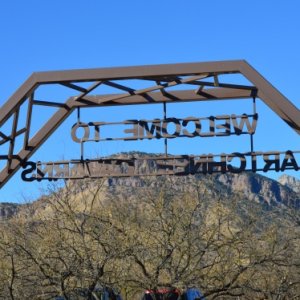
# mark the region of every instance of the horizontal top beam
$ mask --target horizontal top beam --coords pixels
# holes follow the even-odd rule
[[[231,61],[221,61],[209,62],[187,63],[152,65],[120,67],[89,69],[85,69],[61,71],[57,71],[37,72],[32,74],[34,80],[40,83],[51,83],[68,81],[77,82],[100,80],[111,80],[126,79],[163,76],[186,75],[190,75],[206,73],[238,73],[241,66],[246,61],[242,60],[235,60]]]

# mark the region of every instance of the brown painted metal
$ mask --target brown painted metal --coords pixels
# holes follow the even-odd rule
[[[76,107],[86,107],[157,103],[173,102],[206,101],[232,99],[245,99],[257,96],[263,101],[293,129],[300,135],[300,111],[286,98],[244,60],[231,61],[175,64],[129,67],[43,72],[33,73],[0,109],[0,126],[4,126],[9,119],[13,117],[11,132],[6,134],[0,130],[0,145],[9,143],[8,154],[0,153],[0,159],[6,161],[6,165],[0,173],[0,188],[4,185],[54,131],[72,112]],[[35,92],[40,86],[58,84],[70,89],[70,97],[63,103],[55,101],[46,101],[39,99],[35,99]],[[34,136],[30,138],[32,110],[35,105],[58,107],[58,110]],[[219,75],[227,74],[240,74],[250,81],[253,86],[247,86],[225,83],[221,82]],[[99,95],[95,96],[89,94],[101,84],[120,90],[120,94]],[[20,108],[27,100],[27,116],[25,128],[19,129],[18,125]],[[136,90],[129,86],[131,79],[143,81],[153,81],[153,86]],[[15,151],[15,138],[24,134],[24,144],[22,150]],[[169,90],[169,88],[184,84],[192,87],[188,90]],[[84,82],[90,82],[88,89],[79,85]],[[212,78],[212,82],[202,80],[206,78]]]

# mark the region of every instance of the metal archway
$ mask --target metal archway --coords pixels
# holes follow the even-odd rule
[[[259,98],[294,130],[300,135],[300,111],[285,97],[244,60],[231,61],[154,65],[130,67],[108,68],[43,72],[33,73],[0,109],[0,123],[1,129],[8,124],[8,120],[13,119],[7,133],[0,129],[0,147],[8,143],[7,151],[0,154],[0,160],[5,161],[5,166],[0,172],[0,189],[37,150],[64,120],[78,107],[90,107],[119,106],[123,105],[197,101],[211,101],[215,100]],[[58,85],[69,88],[71,92],[65,102],[47,101],[35,98],[35,93],[43,85]],[[40,129],[31,138],[32,111],[34,106],[52,106],[58,109]],[[224,77],[231,74],[242,74],[252,85],[243,85],[220,82],[219,77]],[[92,95],[90,94],[101,85],[111,86],[121,92],[116,94]],[[20,108],[25,105],[27,114],[24,128],[20,128],[19,123]],[[137,89],[133,88],[127,83],[131,80],[138,80],[143,87],[143,82],[152,82],[152,86],[147,86]],[[23,139],[23,145],[20,150],[15,148],[16,137]],[[192,88],[185,90],[172,90],[172,88],[180,85],[187,85]],[[82,87],[79,83],[90,83],[88,87]],[[207,81],[208,78],[213,80]]]

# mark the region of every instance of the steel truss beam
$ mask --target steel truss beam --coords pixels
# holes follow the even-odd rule
[[[231,61],[176,64],[129,67],[58,71],[33,73],[0,109],[0,147],[9,142],[8,151],[4,153],[0,152],[0,159],[6,163],[5,167],[0,171],[0,188],[6,183],[60,125],[77,107],[96,107],[141,104],[166,103],[196,101],[207,101],[233,99],[246,99],[258,97],[293,129],[300,135],[300,111],[285,97],[244,60]],[[56,101],[48,101],[41,99],[35,99],[35,93],[41,86],[58,84],[70,90],[70,97],[63,103]],[[40,128],[34,136],[30,138],[33,106],[49,106],[58,108],[57,112]],[[220,82],[220,76],[229,74],[241,74],[253,85],[249,86]],[[101,85],[109,86],[119,91],[117,94],[97,95],[90,95],[90,93]],[[24,128],[19,129],[19,116],[21,106],[28,101],[26,124]],[[131,80],[139,80],[142,86],[144,82],[152,82],[153,86],[136,89],[129,86]],[[15,139],[22,136],[24,141],[21,149],[15,150]],[[8,133],[4,133],[3,127],[7,125],[10,118],[14,118]],[[181,85],[187,86],[191,89],[183,90],[172,90],[172,88]],[[88,88],[79,85],[87,82],[91,83]]]

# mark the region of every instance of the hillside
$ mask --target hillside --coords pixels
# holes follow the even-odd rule
[[[207,299],[296,299],[300,294],[300,242],[299,237],[300,211],[299,180],[285,176],[278,182],[257,174],[245,173],[239,175],[223,174],[188,176],[132,177],[71,181],[63,188],[54,183],[43,197],[27,205],[2,204],[3,217],[0,228],[0,299],[49,299],[63,295],[67,299],[88,299],[78,296],[84,290],[90,297],[97,286],[110,286],[121,290],[125,300],[140,300],[143,289],[161,286],[175,286],[179,287],[198,286]]]

